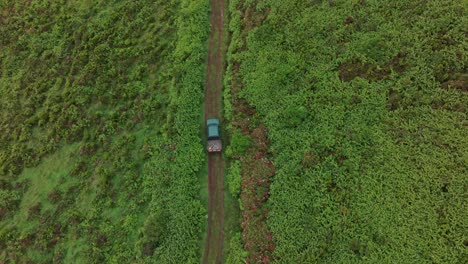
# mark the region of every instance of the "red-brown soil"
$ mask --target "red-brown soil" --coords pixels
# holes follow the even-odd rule
[[[222,263],[222,257],[224,230],[224,179],[222,155],[219,153],[208,153],[208,224],[203,263]],[[210,20],[211,26],[211,31],[209,39],[208,55],[206,84],[205,89],[205,120],[213,117],[220,118],[222,87],[223,59],[224,54],[222,46],[223,42],[224,12],[224,0],[210,0],[211,8],[211,16]]]

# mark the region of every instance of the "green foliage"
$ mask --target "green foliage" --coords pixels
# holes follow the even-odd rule
[[[7,212],[14,211],[18,205],[20,198],[20,196],[17,191],[5,190],[0,190],[0,209],[1,207],[0,214],[0,219],[4,217],[7,213]]]
[[[239,156],[245,153],[250,146],[250,142],[249,138],[243,135],[239,130],[235,130],[232,135],[230,143],[226,152],[228,156]]]
[[[290,106],[289,108],[285,109],[283,113],[282,120],[284,120],[284,125],[289,128],[293,128],[299,126],[302,122],[306,120],[308,113],[307,109],[304,107],[298,107]]]
[[[230,192],[232,196],[237,197],[239,196],[241,188],[241,168],[240,163],[239,161],[235,161],[230,165],[229,172],[227,175],[227,183],[229,188],[229,192]]]
[[[466,150],[468,146],[466,124],[468,97],[466,93],[466,43],[464,26],[467,22],[463,1],[347,1],[269,1],[234,1],[230,6],[231,21],[229,25],[233,38],[229,51],[230,74],[240,76],[244,85],[235,95],[244,98],[257,111],[255,118],[268,127],[269,149],[277,170],[270,188],[268,224],[276,243],[274,257],[277,263],[339,263],[358,262],[381,263],[409,263],[420,262],[453,263],[463,262],[466,251],[465,213],[463,208],[466,183]],[[259,22],[246,15],[241,18],[237,9],[245,10],[253,5],[253,10],[267,10],[268,19]]]
[[[203,163],[203,149],[199,135],[199,124],[205,74],[206,42],[208,30],[208,1],[183,1],[178,2],[155,1],[2,1],[0,5],[0,105],[0,227],[0,262],[69,263],[197,263],[200,258],[198,248],[205,212],[198,198],[199,186],[196,175]]]
[[[229,247],[230,249],[226,262],[228,264],[233,264],[244,263],[248,253],[247,252],[243,250],[243,247],[241,238],[241,234],[237,231],[231,238]]]
[[[167,224],[166,220],[169,216],[162,211],[163,210],[158,210],[146,218],[144,225],[140,232],[141,239],[136,243],[138,257],[151,256],[155,249],[159,247],[164,241],[165,237],[167,233]]]

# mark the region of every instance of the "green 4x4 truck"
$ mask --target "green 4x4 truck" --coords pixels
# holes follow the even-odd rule
[[[207,148],[208,152],[221,152],[222,150],[222,145],[220,135],[219,123],[219,119],[213,118],[211,118],[207,120]]]

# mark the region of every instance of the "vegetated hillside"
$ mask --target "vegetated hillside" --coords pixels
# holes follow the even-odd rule
[[[0,255],[1,263],[134,263],[144,262],[167,263],[199,263],[199,242],[206,213],[198,198],[199,190],[197,172],[203,164],[203,148],[199,137],[206,53],[205,45],[209,29],[207,1],[20,1],[6,0],[0,2]]]
[[[459,263],[466,259],[468,240],[466,232],[466,200],[468,151],[467,108],[468,104],[467,79],[466,6],[463,1],[386,1],[366,0],[356,1],[334,0],[326,1],[280,0],[250,1],[237,0],[231,2],[231,17],[230,30],[233,34],[229,56],[229,73],[234,84],[227,113],[244,117],[234,127],[255,142],[262,138],[248,130],[255,126],[267,136],[268,152],[254,161],[269,169],[268,159],[272,159],[275,171],[274,176],[256,180],[248,164],[242,168],[241,202],[247,196],[253,196],[250,204],[243,203],[243,242],[251,263],[274,261],[281,263],[348,263],[352,262],[387,263]],[[252,243],[253,236],[247,220],[262,222],[266,216],[267,230],[259,233],[267,238],[271,231],[274,245],[265,245],[265,239]]]

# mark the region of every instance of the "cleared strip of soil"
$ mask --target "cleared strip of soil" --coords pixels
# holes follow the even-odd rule
[[[210,153],[208,156],[208,224],[203,263],[221,263],[222,259],[224,228],[224,175],[222,155],[219,153]],[[213,117],[220,118],[222,87],[223,59],[224,54],[222,47],[223,42],[224,10],[224,0],[210,0],[211,8],[211,16],[210,18],[211,28],[208,51],[207,74],[205,90],[205,120]]]

